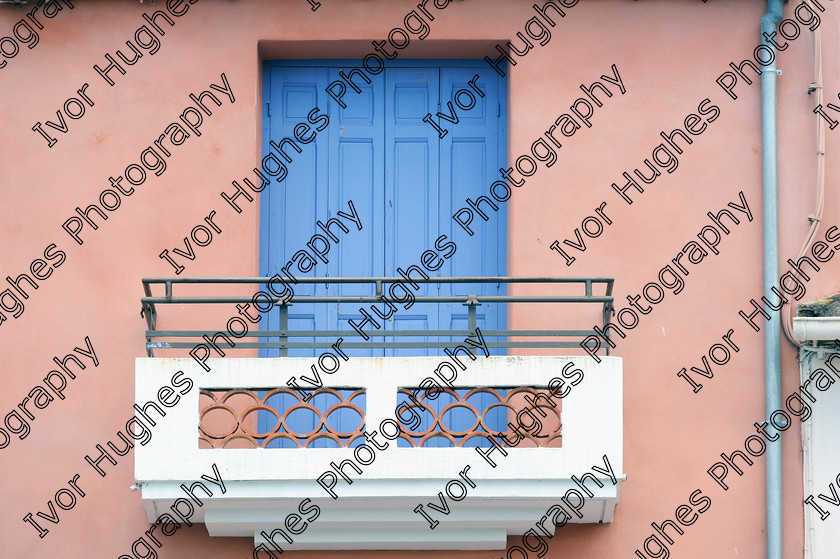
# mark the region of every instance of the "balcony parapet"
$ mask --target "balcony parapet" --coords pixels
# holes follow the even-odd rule
[[[558,389],[557,378],[564,382],[553,398],[562,421],[562,447],[468,447],[404,447],[382,436],[382,427],[393,424],[402,389],[420,386],[441,359],[434,357],[355,357],[342,364],[340,371],[324,379],[325,389],[336,391],[365,391],[363,431],[380,433],[374,443],[363,436],[370,453],[353,448],[200,448],[198,440],[201,392],[269,390],[281,386],[290,375],[309,369],[312,358],[252,358],[208,359],[209,373],[197,368],[192,359],[140,358],[136,364],[136,401],[139,406],[158,399],[159,391],[179,371],[185,371],[196,385],[157,422],[152,439],[145,445],[136,445],[135,472],[149,520],[153,522],[185,494],[180,484],[190,485],[215,464],[226,484],[226,492],[207,497],[196,511],[192,522],[204,522],[210,535],[254,537],[256,545],[266,544],[264,535],[285,527],[304,499],[320,509],[320,516],[292,540],[289,549],[503,549],[508,535],[523,535],[553,506],[559,504],[574,490],[586,498],[570,522],[611,522],[623,479],[622,364],[619,357],[601,357],[599,362],[584,356],[493,356],[477,358],[451,382],[451,390],[518,388]],[[447,515],[427,508],[439,523],[433,530],[425,517],[413,511],[418,504],[440,503],[439,494],[448,498],[450,485],[469,466],[465,496],[448,500]],[[574,480],[602,464],[608,455],[616,480],[597,473],[586,483],[593,496],[586,495]],[[354,463],[343,468],[349,484],[332,464]],[[563,375],[570,362],[581,375]]]

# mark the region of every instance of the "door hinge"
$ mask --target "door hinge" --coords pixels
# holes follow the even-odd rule
[[[267,116],[271,117],[271,102],[269,101],[265,104],[267,104]]]
[[[497,103],[497,118],[500,117],[500,103]]]

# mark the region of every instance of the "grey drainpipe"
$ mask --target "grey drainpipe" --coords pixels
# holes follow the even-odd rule
[[[773,63],[764,67],[761,72],[762,146],[763,172],[763,234],[764,256],[764,293],[769,301],[775,301],[771,289],[779,279],[778,207],[776,92],[777,65],[774,59]],[[768,444],[766,456],[766,509],[767,559],[782,559],[782,448],[780,440],[774,444]],[[767,323],[764,332],[765,354],[765,393],[766,421],[773,410],[781,409],[780,313],[775,313]],[[761,19],[762,42],[773,50],[773,46],[762,37],[772,34],[782,17],[783,0],[767,0],[767,12]]]

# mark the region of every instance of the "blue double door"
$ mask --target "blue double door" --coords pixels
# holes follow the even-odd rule
[[[329,277],[362,277],[397,276],[397,267],[421,266],[421,255],[445,234],[443,243],[455,241],[452,214],[466,202],[485,193],[506,161],[505,82],[474,61],[396,61],[368,83],[357,73],[350,75],[349,68],[361,67],[360,61],[267,61],[264,70],[264,100],[263,155],[284,138],[295,139],[295,129],[303,122],[310,129],[298,128],[298,137],[306,141],[320,127],[312,142],[296,142],[302,151],[285,150],[292,158],[286,179],[265,189],[261,195],[260,266],[262,275],[286,274],[280,270],[316,234],[325,234],[316,224],[336,217],[350,232],[330,228],[340,241],[332,242],[325,263],[319,260],[308,276]],[[423,270],[431,276],[505,276],[506,244],[506,214],[504,206],[479,225],[473,238],[458,234],[457,249],[436,271]],[[416,303],[408,310],[397,304],[398,310],[381,330],[410,330],[467,329],[467,307],[460,304]],[[289,330],[353,330],[348,321],[362,322],[361,306],[370,313],[370,304],[316,304],[296,303],[289,307]],[[421,284],[415,295],[503,294],[504,284]],[[374,286],[332,283],[327,285],[295,285],[295,295],[374,295]],[[506,312],[503,305],[478,306],[478,326],[483,330],[504,329]],[[440,349],[393,349],[365,348],[346,351],[351,356],[442,355]],[[361,90],[360,94],[347,84],[342,106],[324,91],[342,72]],[[318,356],[324,349],[289,349],[288,356]],[[362,230],[337,213],[351,213],[350,200],[362,224]],[[278,330],[279,313],[274,310],[262,328]],[[423,119],[428,114],[447,133],[440,139],[438,131]],[[307,340],[333,342],[334,336]],[[276,356],[278,350],[265,350],[261,355]],[[400,337],[404,340],[439,339]]]

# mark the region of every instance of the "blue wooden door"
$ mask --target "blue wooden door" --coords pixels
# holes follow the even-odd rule
[[[273,184],[262,193],[260,274],[272,277],[316,232],[315,223],[347,211],[351,199],[364,227],[339,236],[341,241],[331,247],[327,264],[319,262],[308,276],[397,276],[396,268],[420,263],[420,256],[441,234],[454,241],[451,215],[466,199],[483,195],[505,161],[504,82],[474,67],[408,60],[372,78],[370,85],[355,79],[362,92],[349,94],[344,109],[326,95],[325,86],[339,77],[339,67],[316,63],[267,63],[265,67],[265,98],[273,108],[264,114],[264,155],[270,151],[270,142],[293,137],[295,128],[315,106],[329,116],[329,127],[295,153],[285,182]],[[503,208],[473,237],[459,241],[457,253],[432,276],[496,276],[505,274],[505,212]],[[459,304],[416,304],[406,311],[401,307],[383,326],[383,330],[467,329],[467,308]],[[360,304],[318,305],[296,303],[289,308],[289,329],[351,330],[348,320],[361,321]],[[504,294],[503,284],[422,284],[416,295],[453,294]],[[374,295],[373,286],[333,284],[315,287],[295,286],[295,294]],[[422,118],[428,113],[434,115],[451,100],[460,120],[456,125],[433,118],[450,132],[443,138]],[[504,329],[505,308],[492,305],[479,307],[478,326],[483,329]],[[415,355],[443,355],[440,349],[366,349],[347,350],[350,356]],[[485,96],[474,94],[475,104],[468,109],[457,108],[452,97],[478,73],[484,75],[476,83]],[[289,349],[288,356],[318,356],[323,350]],[[275,308],[263,328],[278,330],[278,313]],[[274,425],[276,418],[260,415],[260,431]],[[290,404],[277,397],[271,403],[282,411]],[[284,372],[277,385],[284,385],[289,376],[307,371]],[[428,337],[388,337],[400,340],[434,340]],[[455,422],[473,424],[474,418],[455,417]],[[447,401],[440,399],[434,404],[438,412]],[[469,97],[460,95],[461,104],[470,105]],[[266,350],[260,355],[275,356],[277,351]],[[343,69],[359,65],[341,62]],[[448,339],[461,342],[463,336]]]

